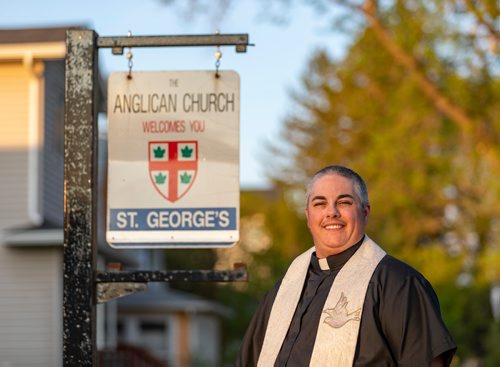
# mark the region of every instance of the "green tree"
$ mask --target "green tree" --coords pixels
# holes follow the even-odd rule
[[[479,341],[484,342],[491,318],[488,312],[488,282],[498,280],[498,273],[490,269],[499,265],[487,259],[498,258],[499,249],[498,222],[500,215],[500,188],[497,176],[500,158],[498,142],[500,85],[495,57],[497,51],[488,41],[499,39],[496,30],[487,26],[499,18],[492,2],[424,1],[388,1],[379,3],[368,1],[334,1],[359,15],[348,27],[353,34],[353,42],[345,58],[332,60],[325,51],[319,51],[312,59],[303,79],[303,89],[295,93],[293,109],[284,123],[283,138],[288,144],[270,149],[273,158],[280,151],[290,152],[277,165],[270,168],[270,174],[289,192],[300,190],[313,172],[327,164],[336,163],[347,165],[360,172],[367,180],[371,194],[372,214],[368,230],[371,236],[391,251],[414,265],[433,281],[444,300],[444,312],[461,317],[449,317],[450,325],[462,347],[459,351],[460,357],[483,356],[487,352]],[[481,29],[475,33],[467,32],[467,21],[475,24]],[[464,297],[463,302],[453,303],[454,297]],[[457,279],[467,291],[455,286]],[[326,7],[326,2],[316,1],[316,5]]]

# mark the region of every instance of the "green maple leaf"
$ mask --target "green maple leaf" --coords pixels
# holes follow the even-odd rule
[[[188,175],[187,172],[185,172],[180,176],[181,180],[181,183],[186,184],[190,183],[192,176],[193,175]]]
[[[164,184],[166,179],[166,175],[165,175],[160,172],[159,174],[154,176],[155,180],[155,183],[158,184]]]
[[[154,154],[155,158],[163,158],[165,153],[165,149],[162,149],[161,146],[159,146],[155,149],[154,150]]]
[[[190,149],[187,145],[183,148],[181,149],[182,157],[185,158],[190,158],[193,152],[193,149]]]

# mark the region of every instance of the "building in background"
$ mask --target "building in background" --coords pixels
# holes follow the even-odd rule
[[[0,295],[0,366],[55,367],[62,365],[63,214],[64,91],[65,27],[36,29],[0,29]],[[148,291],[98,305],[97,342],[102,366],[131,366],[134,360],[142,360],[145,366],[165,366],[184,367],[198,365],[216,366],[220,364],[221,352],[221,335],[220,318],[228,315],[228,311],[221,306],[192,295],[171,290],[164,284],[152,284]],[[160,270],[162,256],[153,257],[147,250],[114,250],[104,242],[104,229],[106,166],[106,142],[104,133],[99,150],[99,214],[98,267],[104,269],[107,262],[119,262],[127,269]]]

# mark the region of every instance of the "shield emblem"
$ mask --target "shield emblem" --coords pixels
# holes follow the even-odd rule
[[[197,172],[198,154],[198,141],[151,141],[148,145],[149,175],[154,187],[161,196],[171,202],[175,202],[184,196],[192,186],[195,180]]]

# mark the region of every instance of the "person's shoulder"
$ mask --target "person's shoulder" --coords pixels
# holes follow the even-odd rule
[[[374,272],[370,281],[370,292],[374,300],[382,301],[383,300],[392,300],[390,303],[396,304],[392,301],[398,299],[402,296],[409,297],[413,299],[427,299],[435,307],[439,307],[438,304],[437,296],[430,282],[417,270],[405,262],[398,259],[390,255],[385,255],[378,265]]]
[[[393,284],[396,283],[405,284],[415,281],[423,285],[428,286],[430,285],[426,278],[417,270],[413,267],[405,262],[390,255],[386,254],[380,262],[374,272],[372,280],[383,284],[388,282]]]
[[[382,268],[388,271],[395,272],[401,274],[405,274],[413,276],[421,275],[416,269],[407,263],[391,255],[387,254],[382,258],[379,264],[379,268]]]

